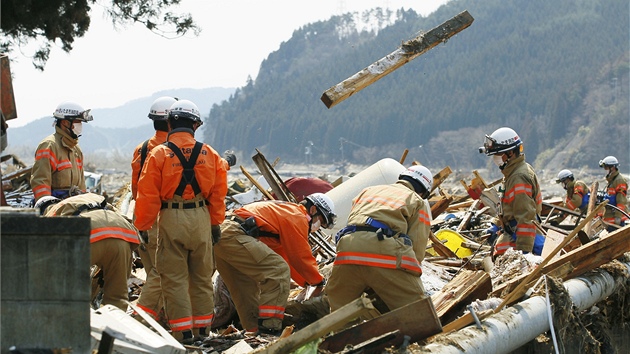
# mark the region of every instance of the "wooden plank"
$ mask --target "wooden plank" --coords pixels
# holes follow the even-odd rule
[[[465,214],[460,223],[457,227],[455,231],[460,232],[467,229],[468,226],[471,219],[475,213],[479,208],[479,203],[480,205],[481,201],[477,199],[473,203]]]
[[[434,219],[448,209],[450,204],[452,200],[452,197],[441,197],[438,201],[431,206],[431,210],[432,218]]]
[[[576,229],[575,229],[549,254],[543,260],[519,285],[504,298],[502,303],[498,307],[494,309],[494,313],[500,312],[503,308],[522,296],[524,293],[526,287],[530,281],[542,275],[545,264],[546,266],[560,250],[569,243],[586,224],[591,221],[598,211],[604,207],[607,203],[606,201],[595,208],[592,213],[585,218]]]
[[[252,159],[257,166],[272,190],[276,197],[276,199],[292,202],[297,202],[296,198],[284,183],[273,167],[268,161],[262,153],[256,148],[257,154],[252,157]]]
[[[434,173],[433,180],[433,184],[431,190],[432,193],[442,182],[448,178],[448,177],[452,172],[451,167],[447,166],[441,170],[435,174]]]
[[[450,38],[465,29],[471,25],[474,19],[466,10],[451,19],[434,28],[427,33],[423,33],[412,39],[403,43],[399,48],[383,58],[377,61],[340,83],[331,87],[323,93],[321,99],[327,108],[331,108],[356,93],[380,79],[441,43],[445,42]]]
[[[270,200],[274,199],[270,193],[263,187],[262,187],[254,177],[241,165],[240,167],[242,172],[255,187],[259,189],[262,193],[266,197]]]
[[[485,271],[481,270],[477,271],[463,270],[444,286],[441,291],[434,294],[431,297],[437,312],[438,316],[443,324],[452,322],[458,314],[462,312],[466,306],[476,299],[485,298],[492,290],[492,285],[490,277]]]
[[[560,268],[569,264],[573,269],[561,278],[565,280],[577,277],[617,258],[630,251],[630,227],[625,227],[597,240],[593,240],[586,245],[571,251],[543,267],[542,274],[551,274],[559,271]],[[499,297],[503,292],[509,291],[527,275],[523,275],[494,289],[489,297]]]
[[[319,320],[296,332],[288,337],[280,339],[263,348],[257,349],[252,353],[289,353],[297,349],[303,345],[316,339],[322,337],[328,333],[341,329],[349,322],[365,313],[375,309],[370,299],[364,295],[352,302],[325,316]]]
[[[401,157],[399,162],[401,165],[405,163],[404,162],[408,154],[409,150],[407,149],[405,149],[402,156]]]
[[[591,214],[590,213],[594,208],[596,203],[598,186],[598,182],[593,182],[591,186],[589,191],[590,195],[589,202],[587,208],[587,214]],[[593,229],[590,223],[585,228],[584,230],[587,236],[590,238],[593,236]]]
[[[458,258],[456,254],[445,245],[434,235],[432,231],[430,231],[429,235],[429,239],[433,248],[433,249],[438,255],[449,258]]]
[[[377,336],[396,330],[401,331],[393,339],[376,347],[370,348],[370,352],[379,353],[387,346],[400,346],[403,342],[405,335],[409,336],[411,343],[421,340],[430,336],[441,332],[442,328],[431,299],[427,297],[402,307],[389,312],[369,321],[367,321],[337,333],[327,338],[320,344],[319,349],[331,352],[338,352],[344,349],[345,345],[355,345]]]

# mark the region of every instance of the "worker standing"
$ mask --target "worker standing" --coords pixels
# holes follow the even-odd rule
[[[433,182],[432,173],[425,166],[411,166],[400,174],[397,182],[393,184],[373,186],[365,188],[353,200],[346,226],[336,234],[337,256],[326,289],[332,312],[360,297],[366,288],[370,288],[382,299],[389,309],[393,310],[426,297],[420,277],[422,273],[421,266],[430,232],[431,213],[429,204],[425,199],[429,196]]]
[[[86,188],[83,166],[83,154],[78,144],[78,140],[82,132],[82,124],[94,120],[90,112],[74,102],[65,102],[58,105],[53,115],[55,121],[55,133],[43,139],[39,144],[36,150],[34,163],[32,168],[30,182],[35,201],[44,196],[53,196],[62,199],[74,194],[85,192]]]
[[[494,251],[495,256],[503,254],[510,248],[541,255],[545,237],[537,233],[536,225],[542,208],[542,200],[541,191],[535,171],[525,160],[522,141],[514,130],[505,126],[496,130],[490,135],[485,136],[484,146],[479,148],[479,152],[491,156],[493,161],[499,168],[504,176],[503,185],[499,190],[502,194],[499,209],[499,218],[502,225],[501,234],[496,241]]]
[[[249,332],[254,332],[279,335],[282,328],[282,321],[289,294],[291,278],[300,286],[312,285],[318,288],[314,291],[321,294],[325,281],[319,271],[308,241],[309,233],[318,231],[320,227],[332,228],[336,219],[333,201],[323,193],[315,193],[308,196],[299,204],[282,201],[262,201],[251,203],[233,211],[221,226],[221,239],[215,246],[215,253],[217,269],[230,293],[243,327]]]
[[[603,221],[612,224],[623,226],[628,222],[628,218],[624,212],[628,213],[627,204],[627,191],[628,187],[627,182],[623,176],[619,172],[619,162],[615,156],[608,156],[599,161],[599,166],[607,171],[606,177],[607,183],[604,199],[608,200],[609,205],[617,207],[619,209],[617,210],[607,207],[603,215]],[[608,231],[613,231],[613,228],[609,228]]]
[[[163,305],[160,277],[155,266],[155,256],[157,248],[157,237],[158,230],[157,219],[153,226],[147,230],[146,238],[138,248],[138,252],[146,273],[146,279],[141,292],[137,305],[155,319],[158,320],[158,314]],[[149,152],[156,146],[163,143],[167,140],[168,128],[167,118],[170,107],[177,101],[175,98],[166,96],[156,99],[152,104],[148,116],[153,122],[155,133],[151,138],[138,145],[134,151],[133,157],[131,165],[132,169],[131,181],[132,197],[135,200],[137,196],[137,185],[143,167]]]
[[[63,200],[50,196],[46,196],[39,199],[35,206],[41,214],[48,217],[61,216],[77,216],[89,218],[91,227],[90,240],[90,253],[91,265],[96,265],[102,270],[103,293],[102,305],[110,304],[127,312],[129,298],[127,281],[130,275],[132,264],[132,253],[139,245],[138,230],[120,214],[114,210],[113,206],[107,203],[104,196],[92,193],[87,193],[69,197]],[[92,299],[96,298],[97,292],[92,292]],[[94,291],[99,287],[92,287]]]
[[[194,133],[203,123],[197,106],[189,100],[179,100],[170,107],[167,121],[170,128],[166,143],[157,146],[150,151],[138,181],[135,215],[135,224],[142,234],[151,228],[158,217],[158,241],[155,266],[160,276],[166,314],[174,337],[182,343],[188,344],[208,335],[212,324],[214,307],[213,300],[212,275],[214,271],[212,241],[220,237],[220,225],[225,219],[225,199],[227,192],[227,163],[213,148],[194,139]]]
[[[570,210],[574,210],[578,209],[580,213],[586,213],[590,197],[589,189],[583,181],[579,180],[576,181],[572,172],[567,169],[562,169],[557,176],[556,183],[562,184],[567,193],[564,202],[564,206]]]

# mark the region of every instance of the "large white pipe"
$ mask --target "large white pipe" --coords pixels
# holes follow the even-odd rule
[[[372,165],[326,193],[326,195],[330,197],[334,203],[337,216],[337,222],[334,228],[330,230],[325,230],[326,233],[336,234],[338,230],[346,226],[347,219],[352,205],[352,199],[356,197],[363,189],[369,186],[385,184],[391,184],[396,182],[401,172],[406,168],[396,160],[389,158],[385,158]]]
[[[426,353],[438,353],[443,354],[464,353],[468,354],[509,353],[524,345],[550,329],[545,298],[541,296],[536,296],[505,309],[496,314],[492,315],[481,322],[482,328],[473,325],[445,335],[440,339],[439,343],[435,342],[420,348],[419,352]],[[611,295],[615,290],[616,285],[613,276],[601,269],[599,272],[564,282],[565,287],[578,310],[584,310]],[[630,263],[624,265],[630,269]],[[456,346],[448,343],[456,343]]]

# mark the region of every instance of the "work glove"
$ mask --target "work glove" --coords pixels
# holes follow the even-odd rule
[[[212,225],[211,228],[212,240],[212,244],[214,245],[219,242],[221,235],[221,230],[219,225]]]
[[[320,283],[312,285],[315,288],[312,293],[311,293],[309,298],[314,298],[323,295],[324,288],[326,284],[326,279],[324,278]]]
[[[620,217],[615,217],[614,222],[617,226],[618,225],[622,226],[621,222],[622,224],[622,222]]]
[[[227,161],[229,166],[231,167],[236,165],[237,159],[233,151],[229,150],[226,150],[224,153],[223,158]]]
[[[490,228],[486,229],[485,233],[490,235],[487,240],[487,241],[489,245],[493,245],[496,240],[498,236],[498,234],[502,229],[493,223],[492,223]]]

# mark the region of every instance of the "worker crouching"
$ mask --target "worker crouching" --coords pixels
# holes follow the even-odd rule
[[[332,200],[324,194],[315,193],[308,196],[299,204],[280,201],[263,201],[251,203],[233,211],[221,226],[221,239],[215,246],[216,267],[231,295],[243,327],[249,332],[253,332],[279,335],[282,329],[282,322],[289,294],[291,278],[301,286],[313,285],[319,287],[320,294],[325,282],[320,272],[308,241],[309,233],[318,231],[320,227],[333,228],[336,217]]]
[[[337,256],[326,289],[332,312],[360,297],[363,292],[370,288],[382,299],[389,309],[393,310],[426,297],[420,278],[422,271],[420,265],[424,257],[430,231],[431,214],[429,204],[425,199],[429,196],[433,181],[431,172],[424,166],[413,166],[401,173],[395,184],[366,187],[353,201],[346,226],[337,233]]]

